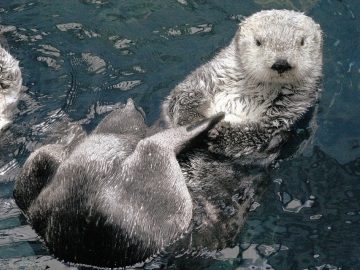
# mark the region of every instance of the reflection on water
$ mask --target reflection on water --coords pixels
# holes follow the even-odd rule
[[[339,165],[337,161],[316,147],[313,152],[306,156],[300,157],[290,161],[283,162],[274,172],[274,183],[262,199],[262,206],[257,209],[249,219],[247,224],[248,228],[244,228],[241,238],[252,243],[276,243],[286,246],[289,250],[280,252],[285,261],[281,262],[283,269],[288,265],[298,269],[297,265],[318,267],[323,264],[334,265],[338,267],[355,267],[349,269],[356,269],[359,264],[359,259],[351,250],[360,250],[360,242],[353,241],[359,234],[358,225],[360,221],[359,208],[360,195],[358,185],[359,177],[358,173],[359,167],[354,166],[354,161],[344,165]],[[311,202],[311,207],[304,207],[300,212],[294,211],[290,212],[285,208],[294,201],[304,204]],[[272,256],[269,260],[272,265],[278,265],[280,257]]]
[[[206,1],[194,0],[160,1],[64,0],[44,1],[18,0],[1,3],[0,14],[12,53],[21,63],[25,89],[18,106],[19,110],[12,127],[1,134],[0,149],[0,269],[83,269],[79,266],[66,266],[49,256],[41,241],[30,228],[11,197],[14,181],[21,165],[30,153],[61,131],[60,121],[71,120],[84,125],[90,131],[106,113],[118,107],[130,96],[145,110],[149,124],[158,117],[160,102],[179,81],[230,41],[240,19],[263,8],[301,8],[321,24],[325,34],[324,61],[324,93],[321,101],[318,120],[319,128],[313,144],[303,156],[279,164],[272,172],[273,183],[254,207],[238,239],[238,245],[219,251],[210,251],[200,256],[184,254],[175,258],[164,253],[145,265],[147,269],[167,268],[176,269],[359,269],[360,236],[360,146],[359,104],[360,98],[360,25],[359,21],[360,3],[346,0],[306,1],[283,1]]]

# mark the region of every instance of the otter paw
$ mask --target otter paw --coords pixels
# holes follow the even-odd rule
[[[222,134],[226,133],[227,130],[230,129],[230,123],[226,122],[220,122],[212,129],[208,132],[208,137],[211,139],[215,139],[221,135]]]
[[[218,137],[219,136],[219,132],[214,128],[212,129],[208,132],[208,136],[210,139],[214,139]]]
[[[208,147],[208,150],[213,153],[218,154],[223,154],[223,152],[219,147],[219,146],[214,145],[210,144]]]

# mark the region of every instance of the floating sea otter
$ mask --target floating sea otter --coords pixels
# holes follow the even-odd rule
[[[7,43],[4,37],[0,31],[0,131],[6,127],[10,123],[12,119],[14,107],[17,103],[20,94],[22,82],[22,78],[21,71],[19,67],[19,63],[9,52],[9,48]]]
[[[322,35],[319,25],[303,14],[291,11],[270,10],[254,14],[241,23],[233,41],[212,60],[196,70],[177,86],[163,104],[162,118],[168,128],[148,137],[143,117],[130,101],[125,108],[112,113],[102,121],[90,136],[67,144],[47,145],[34,152],[25,163],[22,173],[16,183],[14,194],[16,201],[54,254],[60,258],[70,261],[110,267],[130,265],[142,261],[168,245],[186,248],[210,246],[215,249],[226,243],[226,233],[239,232],[254,194],[259,193],[264,180],[255,165],[268,163],[278,157],[299,123],[306,129],[308,122],[300,123],[308,113],[310,121],[321,90],[322,50]],[[209,150],[199,149],[184,153],[181,159],[180,167],[175,155],[187,143],[210,129]],[[187,230],[191,231],[180,240],[176,241]],[[223,118],[222,112],[226,114],[222,122],[212,127]]]
[[[211,60],[191,73],[185,80],[176,86],[163,104],[163,119],[168,127],[174,127],[188,124],[208,117],[220,112],[225,112],[225,119],[212,130],[209,135],[209,150],[215,153],[238,159],[247,160],[252,163],[256,161],[266,163],[275,159],[279,154],[282,144],[287,141],[289,134],[295,123],[305,115],[317,102],[320,96],[322,75],[322,32],[319,25],[314,22],[311,18],[299,12],[283,10],[267,10],[256,13],[240,23],[239,29],[230,44]]]
[[[124,266],[143,261],[179,238],[188,229],[192,214],[192,200],[184,180],[180,166],[175,155],[194,139],[211,128],[224,117],[221,114],[194,125],[165,130],[144,139],[147,128],[142,114],[135,107],[131,99],[126,106],[113,112],[101,121],[92,134],[69,144],[52,144],[41,147],[29,157],[15,186],[14,195],[16,202],[29,218],[29,222],[44,239],[51,252],[61,259],[68,261],[107,267]]]

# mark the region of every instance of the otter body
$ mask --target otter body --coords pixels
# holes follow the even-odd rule
[[[322,32],[319,26],[310,18],[298,12],[283,10],[268,10],[256,13],[243,21],[230,44],[210,61],[197,69],[178,85],[173,90],[163,103],[162,108],[162,118],[168,127],[174,127],[188,124],[221,112],[225,112],[225,119],[209,132],[208,149],[215,153],[238,159],[250,159],[250,163],[257,160],[264,163],[274,160],[279,154],[279,148],[288,138],[288,134],[296,122],[312,107],[316,104],[321,92],[322,64]]]
[[[179,165],[175,155],[192,140],[215,125],[223,116],[219,115],[192,126],[165,130],[145,138],[146,128],[143,116],[134,106],[130,99],[125,108],[115,111],[103,119],[93,133],[79,141],[47,145],[40,148],[29,157],[14,188],[14,197],[20,208],[24,211],[33,227],[44,239],[51,252],[57,257],[67,261],[100,266],[115,267],[131,265],[143,261],[176,240],[187,231],[192,215],[192,201]]]
[[[213,250],[230,245],[241,228],[255,195],[261,194],[268,183],[263,167],[280,155],[282,149],[289,141],[297,127],[306,130],[314,115],[316,104],[321,92],[322,58],[321,52],[322,38],[320,27],[308,17],[296,11],[260,11],[242,22],[234,39],[214,59],[197,69],[175,88],[163,103],[161,119],[169,130],[148,129],[141,114],[131,105],[126,109],[113,112],[102,121],[91,135],[74,142],[44,146],[30,156],[15,187],[14,194],[17,203],[29,218],[30,222],[44,239],[50,249],[57,257],[70,261],[110,267],[130,265],[144,260],[165,246],[170,252],[201,248]],[[176,161],[176,154],[193,138],[197,137],[200,131],[210,130],[205,150],[201,147],[181,153]],[[220,112],[225,113],[225,118],[214,127],[221,118],[215,116]],[[191,231],[171,246],[187,230]],[[204,119],[202,124],[188,127]]]
[[[9,49],[6,41],[3,35],[0,32],[0,131],[6,127],[10,123],[13,114],[13,110],[17,103],[20,93],[22,82],[22,78],[21,71],[19,66],[19,62],[9,53]]]

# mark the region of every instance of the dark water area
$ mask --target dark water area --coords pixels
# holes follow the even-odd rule
[[[41,240],[26,222],[11,196],[17,173],[29,154],[47,141],[49,137],[56,136],[57,125],[64,120],[80,123],[88,130],[92,130],[107,113],[123,104],[130,96],[145,111],[148,124],[153,123],[159,115],[161,103],[175,85],[194,69],[213,57],[215,53],[228,44],[236,31],[237,25],[244,17],[262,9],[285,8],[304,11],[322,26],[324,33],[324,89],[317,118],[318,129],[314,139],[301,156],[278,163],[271,173],[271,185],[256,203],[257,208],[251,212],[238,238],[236,246],[198,256],[184,255],[169,261],[165,254],[144,265],[148,269],[360,269],[360,25],[360,2],[348,0],[295,1],[265,0],[244,1],[176,0],[143,1],[103,0],[51,0],[43,1],[15,0],[0,2],[0,18],[11,52],[21,63],[24,89],[12,127],[0,134],[0,269],[86,269],[77,265],[66,265],[50,256]]]

